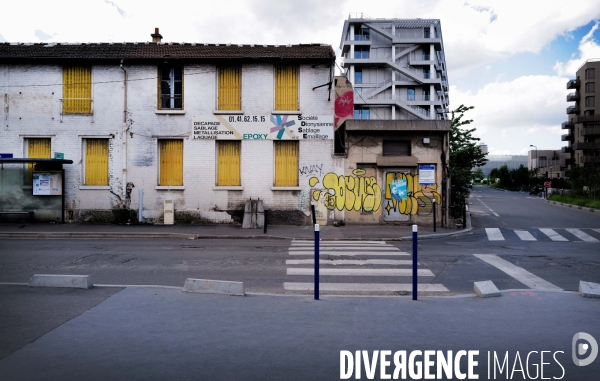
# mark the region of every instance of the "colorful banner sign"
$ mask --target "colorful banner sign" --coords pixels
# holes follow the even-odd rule
[[[334,139],[333,116],[276,115],[205,115],[192,117],[192,140],[319,140]]]

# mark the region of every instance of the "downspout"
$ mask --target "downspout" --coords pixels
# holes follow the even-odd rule
[[[124,73],[124,99],[123,122],[122,133],[121,137],[122,145],[122,193],[124,197],[127,197],[127,142],[128,144],[127,133],[128,129],[127,122],[127,78],[128,80],[127,72],[123,66],[123,58],[120,63],[120,67]],[[126,206],[129,207],[129,205]]]

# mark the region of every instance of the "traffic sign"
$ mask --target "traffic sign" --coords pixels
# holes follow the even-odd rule
[[[551,187],[551,183],[550,181],[546,181],[544,184],[544,185],[546,188],[550,188]]]

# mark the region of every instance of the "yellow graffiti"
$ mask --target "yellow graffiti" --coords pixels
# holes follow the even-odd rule
[[[431,213],[433,208],[432,198],[435,198],[437,204],[441,203],[441,197],[437,191],[437,184],[423,186],[419,185],[419,176],[410,174],[398,173],[392,173],[388,172],[385,179],[386,187],[384,198],[385,209],[389,215],[393,211],[402,214],[423,215],[427,215]],[[400,201],[393,199],[391,192],[391,182],[404,179],[407,181],[407,198]]]
[[[365,211],[368,212],[379,210],[381,203],[382,191],[375,177],[363,177],[365,170],[361,169],[355,169],[352,173],[356,176],[339,176],[334,173],[329,173],[324,176],[322,182],[324,188],[328,190],[324,192],[325,205],[328,209]],[[316,189],[313,193],[313,200],[317,201],[320,199],[322,191]],[[312,187],[319,183],[319,179],[315,177],[309,178],[309,185]]]

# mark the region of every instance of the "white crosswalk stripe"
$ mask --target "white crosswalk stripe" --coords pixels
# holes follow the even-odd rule
[[[319,275],[327,277],[328,281],[334,277],[342,279],[350,277],[359,277],[363,283],[330,282],[319,282],[320,292],[366,292],[375,293],[408,292],[412,291],[412,262],[410,254],[382,241],[320,241],[319,245],[320,261]],[[284,282],[283,286],[286,291],[314,291],[314,241],[293,241],[287,253],[294,257],[310,257],[306,259],[292,259],[286,260],[286,275],[297,282]],[[418,291],[429,292],[445,292],[449,290],[441,284],[419,283]],[[363,280],[370,278],[375,280],[383,277],[396,277],[407,283],[389,283],[369,282]],[[428,269],[419,268],[417,272],[418,276],[431,279],[435,275]],[[403,256],[408,259],[390,259],[399,256]],[[349,256],[355,259],[344,259]]]
[[[489,241],[504,241],[517,239],[523,241],[536,241],[541,242],[549,239],[555,242],[566,242],[571,241],[575,242],[600,243],[600,239],[594,237],[593,234],[600,233],[600,229],[582,228],[532,228],[528,229],[492,228],[485,228],[486,234]],[[576,237],[576,239],[572,239],[571,235]],[[537,231],[541,232],[543,235],[538,234]]]

